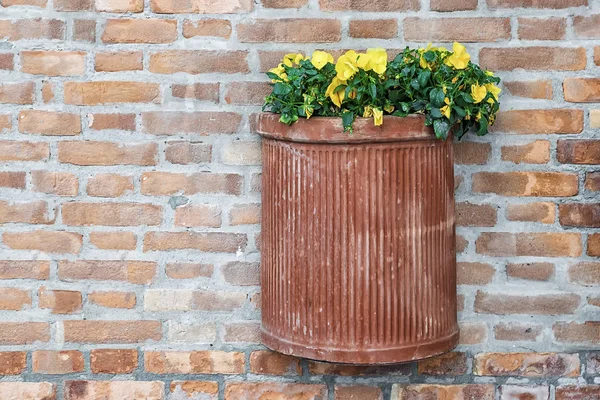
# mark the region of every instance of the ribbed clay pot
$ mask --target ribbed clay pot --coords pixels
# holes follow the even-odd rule
[[[449,351],[458,343],[456,284],[453,149],[451,140],[437,140],[420,115],[403,118],[385,117],[383,126],[374,127],[372,119],[356,119],[353,134],[343,132],[341,119],[319,117],[300,120],[290,127],[279,122],[279,115],[265,113],[259,116],[258,131],[263,137],[261,286],[262,290],[262,340],[266,346],[281,353],[323,361],[360,364],[383,364],[404,362],[428,357]]]

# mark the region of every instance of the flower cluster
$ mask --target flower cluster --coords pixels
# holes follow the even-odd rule
[[[316,51],[309,57],[299,54],[286,54],[279,65],[267,73],[273,84],[273,91],[265,100],[264,110],[281,114],[280,122],[291,124],[300,117],[309,118],[313,116],[341,116],[346,130],[351,131],[355,117],[373,118],[375,125],[382,125],[384,115],[405,116],[411,114],[425,114],[425,125],[432,125],[438,138],[445,139],[452,130],[459,138],[472,128],[480,135],[485,135],[493,122],[499,108],[498,97],[501,89],[496,86],[500,79],[471,62],[465,47],[455,42],[451,51],[443,47],[407,48],[390,62],[386,50],[378,48],[361,53],[351,50],[340,56],[335,63],[332,55],[323,51]]]

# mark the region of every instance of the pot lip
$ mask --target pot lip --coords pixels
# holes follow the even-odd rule
[[[257,124],[257,131],[261,136],[278,140],[309,143],[358,143],[385,142],[437,140],[432,128],[424,124],[425,119],[423,115],[410,115],[406,117],[384,116],[384,123],[380,126],[374,126],[372,118],[356,118],[352,133],[344,132],[341,117],[313,117],[309,119],[301,118],[290,126],[279,122],[280,114],[265,112],[259,114]]]

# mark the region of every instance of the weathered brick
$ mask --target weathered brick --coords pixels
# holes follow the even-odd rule
[[[495,132],[502,132],[516,134],[570,134],[581,133],[583,129],[583,110],[569,109],[550,109],[546,110],[517,110],[501,111],[498,115],[498,119],[491,130]]]
[[[74,12],[77,11],[92,11],[94,8],[94,0],[55,0],[53,3],[55,10],[60,11]]]
[[[162,232],[149,232],[145,235],[144,242],[144,251],[167,251],[189,249],[197,250],[207,252],[218,252],[233,253],[246,247],[247,241],[247,236],[242,234],[219,232]]]
[[[7,114],[2,114],[4,115],[0,115],[0,133],[6,133],[11,130],[12,126],[12,124],[11,115]]]
[[[180,323],[173,321],[169,321],[167,325],[167,333],[169,341],[180,343],[192,343],[196,344],[201,343],[214,343],[217,339],[217,328],[215,323]]]
[[[600,101],[600,78],[566,78],[563,82],[563,88],[565,100],[571,102],[596,102]]]
[[[96,11],[105,12],[121,13],[130,12],[142,12],[144,8],[144,0],[96,0],[95,4],[96,8]]]
[[[500,400],[517,400],[521,399],[542,400],[546,400],[550,398],[550,390],[548,386],[536,386],[530,385],[526,386],[516,385],[502,385],[500,388]]]
[[[117,281],[126,282],[134,284],[148,284],[152,282],[156,273],[156,262],[150,261],[96,260],[77,260],[73,261],[63,260],[58,262],[58,276],[60,280],[67,281],[89,280],[110,281]]]
[[[600,371],[600,352],[590,352],[586,354],[586,373],[589,375],[597,375]]]
[[[573,26],[576,36],[582,38],[596,38],[600,37],[600,29],[598,25],[600,24],[600,14],[589,14],[585,15],[578,15],[573,18]]]
[[[262,156],[261,154],[262,150],[261,143],[256,141],[236,141],[227,143],[223,146],[221,154],[222,163],[234,165],[260,165],[262,162]]]
[[[62,205],[62,211],[63,223],[67,225],[78,226],[103,225],[104,226],[120,226],[159,225],[162,220],[162,207],[156,205],[141,203],[96,203],[70,202]]]
[[[560,40],[565,38],[566,32],[566,18],[560,18],[556,17],[554,18],[518,18],[518,35],[520,40]]]
[[[107,52],[97,53],[95,59],[95,70],[99,72],[112,72],[127,71],[142,70],[143,68],[142,62],[143,56],[142,51],[122,51],[120,52]]]
[[[27,368],[26,361],[26,352],[20,351],[13,351],[9,352],[0,352],[0,376],[5,375],[18,375],[22,373]],[[2,387],[0,382],[0,393],[2,393]]]
[[[542,326],[538,324],[511,322],[513,323],[500,323],[494,327],[494,331],[496,340],[511,341],[536,341],[542,331]]]
[[[81,105],[95,105],[117,103],[152,103],[160,102],[160,88],[158,83],[122,81],[94,81],[92,82],[65,82],[64,87],[64,100],[66,104]]]
[[[235,226],[240,225],[255,224],[259,224],[261,221],[261,205],[256,203],[252,204],[237,204],[233,205],[229,213],[229,217],[230,225]]]
[[[47,382],[0,382],[0,396],[8,400],[25,400],[23,399],[32,400],[57,400],[56,395],[56,387],[54,384]]]
[[[91,244],[99,249],[112,250],[132,250],[136,248],[137,237],[133,232],[115,231],[109,232],[98,231],[94,232],[91,232],[89,237]]]
[[[77,372],[82,372],[84,369],[84,359],[83,355],[80,351],[72,350],[59,351],[39,350],[32,353],[32,366],[33,372],[44,374],[65,374]]]
[[[582,47],[574,48],[533,46],[531,47],[489,48],[484,48],[480,50],[479,59],[481,67],[491,70],[510,71],[518,69],[546,71],[551,70],[576,71],[585,69],[586,63],[586,50]]]
[[[82,235],[76,232],[58,231],[53,231],[35,230],[37,231],[19,232],[3,232],[2,238],[5,245],[12,249],[19,250],[35,250],[48,253],[65,253],[78,254],[82,246]]]
[[[44,201],[20,202],[11,202],[0,200],[0,224],[13,223],[44,224],[49,224],[54,222],[54,218],[50,214],[48,203]]]
[[[203,50],[168,50],[150,54],[149,65],[148,69],[151,72],[163,74],[173,74],[178,72],[182,72],[190,74],[219,73],[229,74],[240,73],[249,73],[249,68],[247,60],[248,51],[225,51]]]
[[[474,310],[478,313],[494,314],[499,315],[515,314],[544,315],[573,314],[579,305],[580,301],[580,297],[575,294],[558,294],[536,295],[529,296],[525,295],[514,295],[503,293],[489,293],[478,291],[476,296]]]
[[[153,12],[158,13],[166,13],[168,14],[183,13],[216,14],[221,14],[244,13],[252,11],[253,4],[252,0],[233,0],[220,2],[216,2],[200,0],[181,1],[173,0],[151,0],[151,7]]]
[[[38,7],[45,8],[47,3],[47,0],[2,0],[0,3],[3,7],[18,6],[24,6],[26,5]]]
[[[26,176],[25,172],[0,171],[0,187],[4,188],[21,189],[25,189],[25,180]]]
[[[600,140],[587,139],[574,139],[572,140],[559,140],[557,143],[557,159],[560,163],[579,164],[600,164]]]
[[[534,202],[536,203],[513,204],[508,204],[507,209],[507,219],[511,221],[534,222],[539,222],[549,224],[554,223],[556,214],[555,209],[555,204],[548,202]]]
[[[359,399],[364,400],[383,400],[383,396],[382,391],[379,387],[369,386],[344,386],[336,385],[334,389],[334,396],[335,400],[355,400]]]
[[[556,400],[595,400],[600,398],[600,385],[591,385],[587,386],[583,385],[576,386],[561,386],[556,388],[556,392],[555,397]]]
[[[511,33],[510,19],[506,18],[427,18],[409,17],[404,19],[404,38],[408,41],[427,42],[431,41],[440,42],[452,42],[456,41],[465,42],[492,42],[510,38]],[[464,28],[469,25],[469,29]]]
[[[86,53],[81,51],[22,51],[20,54],[22,72],[33,74],[53,76],[75,76],[82,75],[85,71],[85,59]]]
[[[130,143],[102,142],[94,141],[62,141],[58,143],[58,162],[85,166],[129,165],[156,165],[157,151],[158,147],[156,143],[144,143],[140,144]]]
[[[177,21],[164,19],[109,19],[106,24],[101,40],[106,43],[169,43],[174,42],[177,38]]]
[[[272,86],[266,82],[233,82],[228,85],[227,88],[224,99],[227,104],[242,105],[262,105],[266,96],[272,92]]]
[[[600,227],[600,203],[568,203],[566,204],[559,204],[559,220],[562,226],[567,226],[588,227],[595,228]]]
[[[51,309],[52,314],[71,314],[81,311],[82,305],[82,297],[81,293],[77,291],[61,290],[50,290],[42,286],[38,291],[38,299],[39,307],[43,309]]]
[[[260,331],[260,322],[240,322],[228,323],[224,325],[225,331],[224,335],[222,337],[223,343],[246,343],[261,344]]]
[[[462,285],[483,285],[491,283],[496,270],[490,264],[475,262],[457,262],[457,284]]]
[[[50,154],[49,144],[41,142],[8,141],[0,141],[0,161],[4,162],[15,161],[39,161],[47,159]]]
[[[49,273],[50,265],[49,261],[19,260],[0,260],[0,279],[24,279],[47,280],[49,277]]]
[[[74,320],[67,320],[63,322],[65,342],[74,343],[142,343],[150,340],[159,341],[162,337],[162,327],[159,321],[140,320],[130,321],[116,321]]]
[[[93,130],[119,130],[134,131],[136,127],[135,114],[110,114],[94,113],[92,114],[88,114],[89,127]]]
[[[32,183],[32,188],[34,191],[63,196],[77,196],[79,186],[77,177],[73,173],[59,172],[54,172],[42,170],[31,171]]]
[[[135,307],[137,301],[136,296],[134,292],[108,291],[96,291],[88,294],[88,300],[92,303],[96,305],[104,307],[111,308],[131,309]]]
[[[519,233],[497,232],[482,232],[476,242],[476,253],[499,257],[524,256],[567,257],[579,257],[582,253],[582,245],[581,236],[577,233]]]
[[[447,12],[469,10],[475,10],[478,4],[477,0],[430,0],[430,9],[433,11]]]
[[[188,20],[184,21],[183,26],[183,35],[185,38],[202,37],[218,37],[226,39],[230,37],[232,30],[231,21],[220,19],[207,19],[205,20],[194,21]]]
[[[524,263],[520,264],[512,263],[507,264],[506,271],[508,277],[512,278],[529,280],[540,281],[548,281],[554,274],[555,269],[553,263],[541,262],[536,263]]]
[[[349,26],[349,36],[355,38],[374,38],[389,39],[396,38],[398,34],[398,21],[395,19],[381,19],[379,20],[351,20]]]
[[[503,86],[508,92],[514,96],[519,97],[538,99],[553,99],[553,89],[551,80],[545,79],[547,80],[525,81],[507,81],[503,82]]]
[[[590,262],[582,261],[577,263],[570,266],[568,270],[568,278],[571,283],[589,286],[600,285],[600,262]]]
[[[252,352],[250,358],[250,372],[255,374],[278,375],[297,376],[301,375],[302,371],[300,364],[300,359],[267,350],[258,350]]]
[[[491,145],[488,143],[483,143],[464,141],[454,143],[454,160],[456,164],[465,165],[482,165],[488,162],[491,151]]]
[[[418,373],[422,375],[435,375],[452,376],[463,375],[467,373],[467,354],[463,352],[451,352],[442,355],[422,360],[418,362]]]
[[[136,349],[92,349],[90,353],[90,361],[91,371],[96,374],[106,373],[107,374],[128,374],[134,372],[138,366],[138,353]]]
[[[596,233],[598,234],[589,234],[588,237],[588,241],[587,254],[591,256],[600,256],[600,233]]]
[[[34,99],[34,82],[23,82],[21,83],[0,83],[0,103],[19,104],[32,104]]]
[[[587,172],[586,174],[585,183],[584,185],[586,190],[596,192],[600,191],[600,172]],[[0,180],[1,182],[1,177]]]
[[[221,271],[225,280],[232,285],[247,286],[256,286],[260,284],[260,272],[259,263],[243,262],[233,261],[235,262],[230,262],[222,266]]]
[[[213,227],[217,228],[221,226],[221,210],[219,206],[208,204],[189,204],[175,209],[175,216],[174,225],[178,226],[193,227],[203,226],[204,227]]]
[[[456,203],[456,226],[483,226],[490,227],[496,225],[497,219],[496,207],[488,204],[473,204],[466,202]]]
[[[186,397],[192,398],[200,396],[207,400],[217,400],[219,393],[219,386],[217,382],[209,381],[172,381],[170,385],[170,392],[173,393],[173,397],[179,396],[180,393],[184,393]]]
[[[131,176],[124,176],[116,174],[97,174],[88,180],[86,190],[88,195],[96,197],[119,197],[124,195],[133,191],[134,187],[133,184],[133,180]]]
[[[589,296],[587,300],[588,304],[595,307],[600,307],[600,296]]]
[[[307,4],[309,0],[261,0],[263,7],[270,8],[279,8],[277,9],[286,8],[299,8]]]
[[[485,343],[487,340],[488,335],[487,328],[487,324],[483,322],[459,322],[459,345],[473,345]]]
[[[0,289],[0,310],[15,311],[19,311],[25,308],[30,308],[32,303],[31,296],[29,291],[16,288],[6,287]]]
[[[160,400],[164,399],[165,390],[164,389],[164,382],[154,381],[91,381],[66,381],[64,386],[65,400],[87,400],[91,399],[114,400],[122,400],[130,398],[133,394],[136,398],[147,400]]]
[[[177,173],[161,172],[147,172],[142,174],[141,183],[141,193],[147,195],[171,195],[179,193],[186,195],[190,195],[200,193],[221,193],[237,195],[241,194],[242,184],[242,176],[235,174],[212,173],[206,172],[193,173],[189,175]]]
[[[493,193],[505,196],[540,196],[567,197],[576,195],[578,191],[578,179],[577,175],[573,173],[553,172],[478,172],[473,175],[473,184],[472,189],[474,193]]]
[[[80,116],[78,114],[36,110],[24,110],[19,113],[18,120],[18,127],[20,132],[25,133],[37,134],[55,136],[67,136],[78,135],[82,132]]]
[[[144,360],[145,370],[150,373],[163,374],[239,374],[244,372],[245,366],[245,362],[244,353],[238,352],[210,351],[196,351],[186,352],[164,351],[146,351],[144,354]]]
[[[500,8],[528,8],[551,9],[560,9],[572,7],[588,6],[588,0],[486,0],[488,7],[493,9]]]
[[[144,298],[144,309],[147,311],[187,311],[191,310],[214,311],[232,311],[243,306],[247,297],[244,293],[238,292],[211,291],[173,290],[154,289],[146,291]]]
[[[212,148],[211,144],[199,143],[179,142],[177,143],[167,143],[167,146],[165,150],[165,157],[168,162],[175,164],[182,164],[186,165],[188,164],[209,163],[212,158]]]
[[[142,118],[143,132],[155,135],[173,135],[185,133],[193,133],[205,136],[215,134],[231,134],[237,132],[241,121],[241,115],[236,113],[228,112],[215,112],[211,111],[189,112],[180,112],[158,111],[156,112],[148,112],[142,113]]]
[[[321,10],[328,11],[354,11],[377,12],[388,12],[413,10],[414,11],[419,10],[420,6],[420,2],[417,0],[383,0],[363,1],[341,0],[320,0],[319,2]]]
[[[273,383],[268,383],[264,382],[260,383],[244,382],[228,382],[225,387],[225,399],[230,400],[260,400],[271,397],[271,398],[311,400],[327,399],[327,389],[326,385],[314,384]]]
[[[258,19],[248,22],[244,22],[237,25],[238,41],[245,43],[276,42],[303,43],[314,43],[337,42],[341,40],[341,21],[334,19],[326,19],[280,18],[278,19]]]
[[[351,376],[364,376],[387,375],[393,376],[402,375],[410,375],[410,364],[380,365],[354,365],[329,363],[313,361],[309,361],[308,368],[311,375],[328,375]]]
[[[0,345],[16,345],[31,344],[37,342],[48,342],[50,339],[50,324],[46,322],[0,322]],[[2,389],[0,385],[0,393],[2,393]]]
[[[24,19],[13,21],[7,19],[3,20],[0,20],[0,37],[5,38],[11,41],[38,39],[50,39],[59,40],[64,39],[66,29],[64,21],[53,19],[47,19],[37,18],[35,19]]]
[[[14,54],[10,53],[0,53],[0,70],[14,70]]]
[[[96,41],[96,21],[94,20],[75,19],[73,25],[73,40],[78,41],[88,42],[92,43]]]
[[[551,376],[568,376],[575,377],[580,375],[580,362],[577,354],[545,353],[480,353],[475,355],[474,362],[474,374],[478,375],[542,377]]]
[[[545,140],[538,140],[536,141],[522,145],[518,145],[502,146],[501,151],[501,157],[503,161],[509,161],[518,164],[522,163],[543,164],[550,162],[550,143]]]
[[[469,399],[488,400],[493,400],[495,397],[495,390],[494,385],[488,384],[441,385],[433,384],[423,384],[405,385],[393,384],[390,400],[412,400],[441,399],[448,399],[465,400]]]
[[[201,277],[210,277],[212,274],[214,269],[213,265],[208,264],[194,263],[189,263],[177,262],[175,263],[167,263],[166,268],[166,274],[169,278],[176,279],[191,279]]]

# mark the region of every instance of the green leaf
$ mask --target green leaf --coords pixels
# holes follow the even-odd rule
[[[423,56],[427,62],[431,62],[435,59],[436,55],[433,51],[426,51]]]
[[[444,104],[445,95],[442,89],[440,88],[435,88],[431,90],[430,95],[430,100],[433,107],[439,108],[443,106]]]
[[[429,70],[424,70],[420,72],[418,76],[418,81],[421,87],[425,87],[431,75],[431,71]]]
[[[477,131],[477,135],[479,136],[483,136],[487,134],[488,132],[488,121],[483,115],[479,121],[479,126]]]
[[[435,118],[442,118],[442,114],[440,110],[437,108],[432,108],[430,111],[432,117]]]
[[[420,89],[420,85],[418,79],[412,79],[410,83],[411,87],[415,89],[415,90],[419,90]]]
[[[433,123],[434,130],[435,134],[438,139],[446,140],[447,137],[450,129],[450,124],[444,119],[435,119]]]
[[[277,75],[271,72],[266,72],[266,75],[270,78],[276,80],[280,80],[281,78]]]
[[[465,102],[468,103],[473,103],[473,100],[470,94],[463,92],[461,92],[460,95]]]
[[[274,84],[274,88],[273,93],[276,95],[284,95],[289,94],[292,90],[290,86],[282,83],[281,82],[277,82]]]
[[[456,106],[453,105],[452,108],[456,113],[459,118],[464,118],[466,115],[466,113],[464,109],[460,107]]]
[[[377,89],[375,84],[371,83],[369,87],[370,89],[370,94],[373,99],[376,99],[377,95]]]
[[[344,128],[344,131],[351,131],[352,129],[352,125],[354,121],[355,116],[353,112],[349,111],[345,111],[342,115],[342,120]]]

